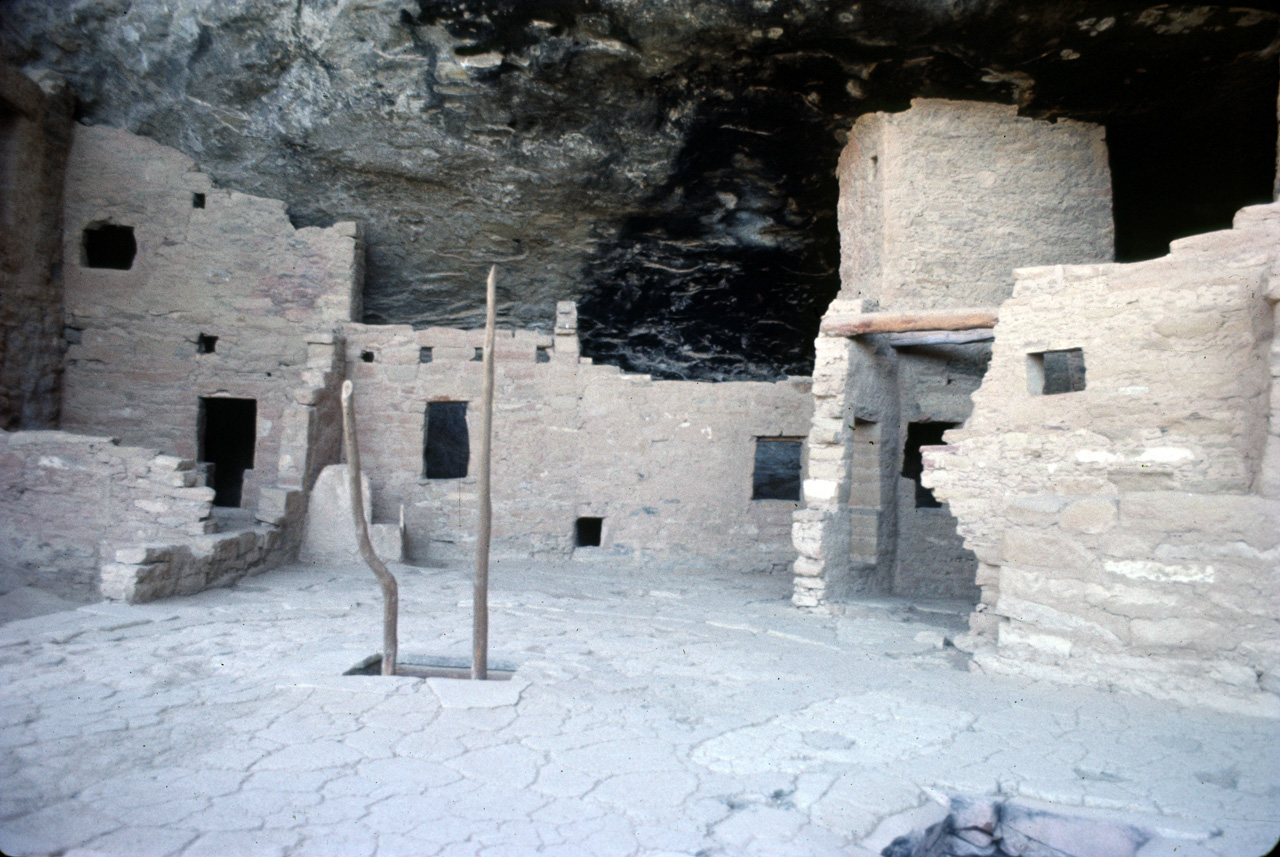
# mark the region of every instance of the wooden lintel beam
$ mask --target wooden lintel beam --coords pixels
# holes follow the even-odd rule
[[[950,331],[918,331],[890,334],[886,337],[888,344],[894,347],[905,347],[939,345],[955,345],[994,340],[994,332],[989,329],[978,329],[976,330]]]
[[[955,331],[993,328],[996,323],[998,310],[994,308],[959,308],[946,310],[930,310],[911,312],[899,312],[867,313],[831,316],[823,321],[820,328],[821,333],[834,336],[853,336],[882,333],[898,333],[912,331]]]

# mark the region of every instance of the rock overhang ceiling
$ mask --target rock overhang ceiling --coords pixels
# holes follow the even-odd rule
[[[500,319],[504,324],[550,328],[555,300],[578,299],[585,354],[656,376],[716,380],[808,374],[818,317],[838,288],[834,167],[848,127],[863,112],[903,109],[917,95],[1016,102],[1024,114],[1226,137],[1269,135],[1274,152],[1278,16],[1258,9],[1137,3],[929,0],[834,3],[776,0],[712,3],[693,0],[242,0],[7,0],[0,36],[9,63],[58,70],[73,83],[85,121],[122,126],[188,152],[223,186],[286,200],[298,225],[359,219],[368,232],[365,321],[473,326],[481,321],[484,270],[495,261],[502,269]]]

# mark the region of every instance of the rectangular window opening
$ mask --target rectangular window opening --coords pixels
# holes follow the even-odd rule
[[[137,250],[133,227],[107,223],[99,223],[88,226],[83,232],[82,261],[85,267],[92,268],[124,270],[131,269]]]
[[[799,501],[801,494],[801,479],[803,439],[790,437],[756,437],[752,500],[773,499]]]
[[[215,353],[218,337],[200,333],[197,338],[196,345],[197,353],[202,354],[208,354]]]
[[[1028,391],[1032,396],[1062,394],[1082,391],[1086,389],[1086,370],[1082,348],[1073,348],[1031,353],[1027,354],[1027,371]]]
[[[192,193],[192,207],[196,209],[205,209],[206,198],[204,193]]]
[[[213,485],[215,491],[214,506],[237,507],[241,505],[244,471],[253,469],[256,440],[256,400],[218,397],[201,397],[199,409],[198,438],[199,461],[212,463]]]
[[[909,424],[903,451],[903,460],[901,476],[913,480],[915,487],[915,508],[941,508],[943,504],[934,497],[932,490],[922,484],[923,462],[921,447],[944,445],[943,433],[949,429],[956,427],[959,423],[947,422],[918,422]]]
[[[535,359],[537,363],[547,363],[551,361],[549,346],[537,346],[536,349]]]
[[[370,363],[375,362],[376,357],[375,352],[368,350],[363,350],[360,355],[361,362]]]
[[[467,402],[428,402],[423,457],[425,479],[456,479],[466,477],[469,463],[469,437],[466,419]]]
[[[419,364],[431,363],[433,359],[433,352],[432,347],[420,347],[419,352]]]
[[[471,357],[472,362],[483,362],[483,347],[478,346],[474,348],[474,354],[472,358]]]
[[[597,547],[601,545],[603,519],[599,517],[578,517],[575,523],[575,546],[580,547]]]

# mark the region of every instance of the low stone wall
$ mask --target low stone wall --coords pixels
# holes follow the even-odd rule
[[[100,587],[103,598],[139,603],[170,596],[190,594],[214,587],[228,585],[251,573],[258,573],[279,564],[284,558],[284,552],[279,550],[281,531],[273,526],[262,525],[232,533],[198,536],[176,544],[152,544],[118,549],[114,553],[114,561],[102,565]]]
[[[161,454],[151,449],[118,446],[114,438],[77,435],[58,431],[0,433],[0,554],[11,569],[38,572],[44,585],[83,592],[96,588],[99,565],[114,554],[115,548],[142,542],[175,541],[209,532],[213,526],[210,516],[213,489],[198,485],[198,474],[192,461]]]
[[[620,557],[715,561],[747,569],[779,569],[790,560],[788,533],[796,500],[752,499],[756,437],[803,437],[811,410],[808,378],[777,383],[657,381],[580,359],[572,304],[562,305],[554,337],[523,331],[500,331],[495,348],[497,376],[493,442],[494,549],[496,553],[568,555],[577,550]],[[406,326],[347,325],[347,373],[354,383],[364,471],[372,484],[374,522],[398,522],[401,504],[405,510],[407,554],[415,562],[431,562],[473,550],[477,504],[474,468],[461,478],[426,478],[423,459],[425,415],[429,402],[465,402],[472,455],[479,446],[482,364],[476,357],[484,332],[434,328],[416,331]],[[575,548],[575,521],[581,517],[602,518],[599,547]]]
[[[1276,378],[1280,355],[1272,346],[1279,279],[1275,275],[1280,237],[1280,205],[1243,209],[1234,229],[1176,241],[1167,257],[1134,264],[1019,269],[1014,296],[1001,308],[991,364],[966,425],[926,456],[926,484],[951,505],[968,547],[978,556],[982,602],[970,621],[974,633],[963,641],[983,669],[1144,691],[1161,697],[1280,717],[1280,495],[1274,490]],[[1083,388],[1059,393],[1050,389],[1051,354],[1078,350]]]

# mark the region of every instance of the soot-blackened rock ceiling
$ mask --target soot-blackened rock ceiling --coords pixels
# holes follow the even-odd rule
[[[810,372],[818,317],[838,288],[834,167],[847,129],[862,112],[904,109],[913,95],[1016,102],[1025,115],[1102,121],[1117,145],[1117,215],[1121,257],[1157,253],[1174,233],[1218,226],[1242,203],[1269,199],[1274,163],[1278,16],[1248,8],[1027,0],[889,0],[832,3],[801,0],[119,0],[5,0],[0,6],[0,46],[7,61],[25,68],[53,68],[72,81],[84,121],[129,128],[187,152],[224,187],[285,199],[298,225],[360,219],[367,227],[366,321],[475,326],[481,318],[484,271],[494,261],[502,267],[500,322],[549,328],[556,299],[578,299],[585,352],[598,360],[667,378],[770,378]],[[1187,180],[1205,187],[1188,202]]]

